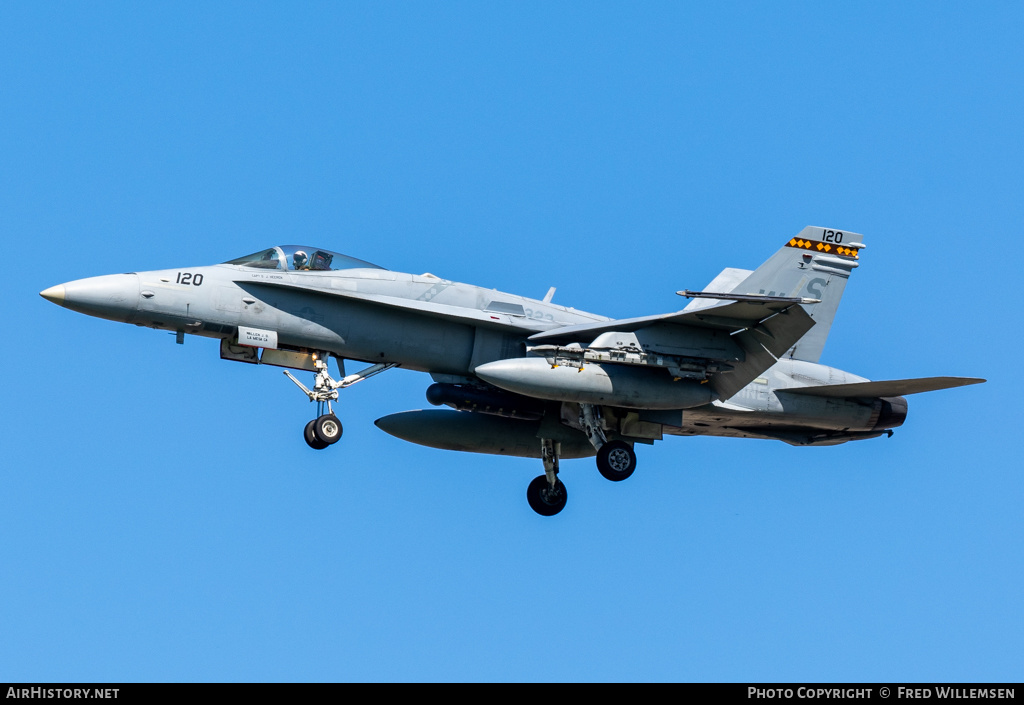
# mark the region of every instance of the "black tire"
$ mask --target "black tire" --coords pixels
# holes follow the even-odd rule
[[[328,444],[318,439],[314,434],[313,428],[316,420],[311,420],[305,427],[303,435],[306,443],[312,448],[316,450],[321,450],[327,448]]]
[[[335,443],[340,439],[343,433],[343,428],[339,419],[333,414],[326,414],[314,420],[313,425],[313,435],[320,441],[328,445]]]
[[[552,516],[558,513],[565,507],[567,500],[567,492],[565,486],[560,480],[556,480],[556,486],[552,489],[549,484],[546,475],[541,475],[534,479],[527,488],[527,498],[532,510],[543,516]]]
[[[620,440],[613,440],[604,444],[598,452],[597,457],[597,466],[600,472],[606,479],[617,482],[624,480],[632,475],[636,468],[637,460],[635,453],[630,445]]]

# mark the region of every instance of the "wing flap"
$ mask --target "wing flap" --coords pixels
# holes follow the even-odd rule
[[[775,390],[785,393],[827,397],[893,397],[965,386],[985,382],[986,379],[957,377],[930,377],[922,378],[829,385],[788,388]]]
[[[732,369],[724,370],[711,375],[710,382],[718,398],[725,400],[730,398],[775,364],[784,353],[814,326],[814,321],[800,305],[793,305],[735,333],[732,337],[744,349],[745,357],[743,362],[733,364]]]

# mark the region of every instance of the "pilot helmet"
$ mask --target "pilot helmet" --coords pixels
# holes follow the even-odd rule
[[[303,250],[299,250],[294,253],[293,258],[293,264],[296,269],[307,266],[307,255]]]

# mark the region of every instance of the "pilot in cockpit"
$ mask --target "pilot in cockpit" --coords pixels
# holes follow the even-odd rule
[[[297,250],[293,256],[293,264],[295,270],[309,270],[308,256],[303,250]]]

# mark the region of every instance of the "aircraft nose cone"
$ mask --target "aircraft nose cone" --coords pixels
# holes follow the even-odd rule
[[[41,292],[40,291],[40,296],[55,304],[63,306],[66,294],[64,285],[57,285],[48,288]]]
[[[40,293],[43,297],[66,308],[89,315],[122,322],[130,322],[135,316],[138,306],[140,288],[138,275],[133,273],[100,276],[77,280],[53,287]]]

